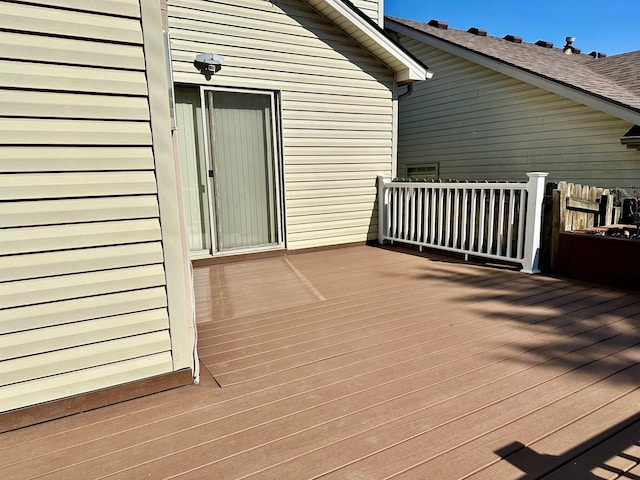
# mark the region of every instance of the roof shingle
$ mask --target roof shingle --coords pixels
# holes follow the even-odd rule
[[[589,55],[581,54],[567,55],[559,48],[550,48],[526,42],[518,43],[490,35],[482,36],[462,30],[437,28],[424,23],[393,17],[385,17],[390,20],[419,32],[538,76],[600,98],[640,113],[640,51],[636,51],[603,58],[594,58]]]

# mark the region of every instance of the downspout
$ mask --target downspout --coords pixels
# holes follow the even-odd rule
[[[398,97],[398,101],[403,100],[401,99],[407,98],[413,94],[414,87],[414,83],[409,83],[407,86],[407,90],[402,94],[399,96]]]

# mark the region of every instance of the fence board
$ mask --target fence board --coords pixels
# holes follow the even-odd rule
[[[614,197],[609,190],[600,187],[576,184],[560,181],[551,192],[551,219],[546,228],[550,229],[550,245],[546,246],[550,249],[549,264],[552,271],[557,270],[559,236],[559,232],[579,230],[592,227],[616,224],[619,217],[619,207],[614,207]]]

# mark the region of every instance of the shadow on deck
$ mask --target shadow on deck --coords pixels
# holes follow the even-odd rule
[[[412,255],[382,248],[358,247],[198,268],[195,273],[200,358],[204,369],[200,388],[187,387],[28,428],[0,436],[1,478],[169,478],[306,478],[525,479],[638,478],[640,380],[640,294],[462,262],[438,254]]]

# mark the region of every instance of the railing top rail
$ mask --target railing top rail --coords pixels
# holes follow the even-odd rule
[[[527,182],[510,182],[498,183],[494,182],[488,183],[480,182],[476,183],[466,182],[424,182],[390,181],[384,183],[385,187],[420,188],[447,189],[466,189],[489,190],[504,190],[508,189],[515,190],[527,190]]]

